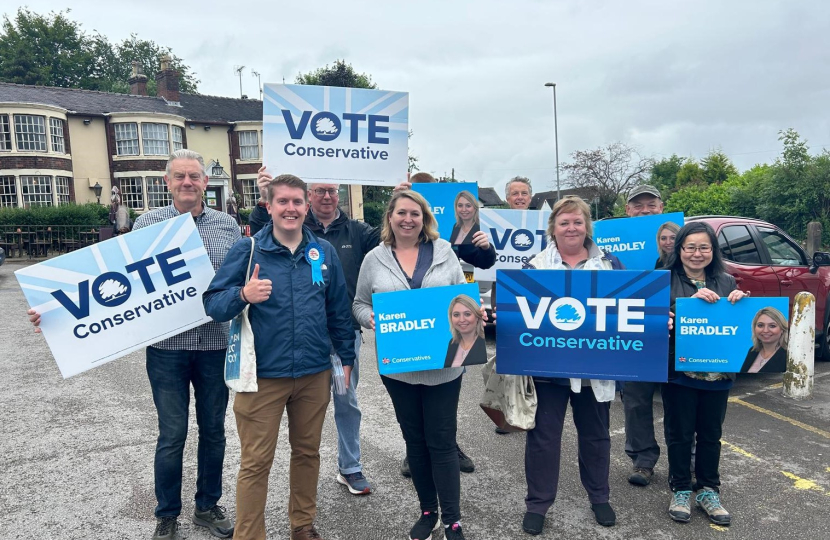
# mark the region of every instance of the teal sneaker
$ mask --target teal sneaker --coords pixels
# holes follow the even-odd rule
[[[699,491],[695,498],[696,506],[705,512],[714,525],[729,526],[731,523],[731,516],[722,506],[719,499],[719,493],[710,487],[705,487]]]

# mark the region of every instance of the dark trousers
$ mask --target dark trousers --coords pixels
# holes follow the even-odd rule
[[[459,461],[456,443],[457,413],[462,377],[434,386],[406,383],[382,376],[382,380],[391,398],[405,442],[413,483],[419,498],[421,511],[437,512],[440,503],[442,521],[446,526],[460,520],[460,478]]]
[[[197,472],[195,503],[199,509],[207,509],[217,504],[222,494],[222,475],[225,450],[225,417],[228,400],[228,390],[224,382],[224,368],[225,350],[205,351],[163,350],[148,346],[146,350],[146,367],[158,416],[159,433],[154,461],[155,493],[157,500],[156,517],[179,516],[182,505],[181,498],[183,453],[188,430],[190,384],[194,387],[196,419],[198,427]]]
[[[610,412],[610,402],[597,402],[592,389],[583,386],[580,393],[571,392],[570,387],[553,383],[536,382],[538,400],[535,428],[527,433],[525,460],[525,470],[528,489],[526,500],[527,511],[544,515],[553,504],[557,495],[560,465],[562,431],[568,402],[571,403],[578,439],[578,458],[580,478],[592,504],[609,502],[610,436],[609,432]]]
[[[718,490],[720,485],[719,468],[722,428],[726,413],[729,390],[702,390],[671,383],[666,383],[662,391],[664,411],[665,433],[669,465],[669,483],[672,491],[688,491],[708,487]],[[697,439],[695,466],[696,485],[692,485],[690,462],[695,435]]]
[[[659,391],[662,383],[648,382],[626,382],[623,391],[623,401],[625,417],[625,452],[632,460],[634,467],[653,469],[657,462],[660,454],[660,448],[655,437],[653,407],[653,398],[655,391]]]

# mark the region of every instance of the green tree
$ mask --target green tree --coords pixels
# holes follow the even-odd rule
[[[688,160],[673,153],[672,156],[653,162],[649,183],[658,188],[665,198],[666,198],[677,189],[677,181],[679,171]]]
[[[738,170],[732,163],[728,157],[720,150],[713,150],[701,161],[702,179],[706,184],[718,184],[723,182],[731,176],[738,174]]]
[[[172,67],[180,72],[180,91],[187,93],[196,93],[198,82],[190,68],[168,48],[147,40],[143,40],[134,35],[118,44],[112,45],[105,36],[98,33],[86,34],[79,23],[69,19],[70,10],[41,15],[21,7],[13,18],[4,16],[0,29],[0,80],[20,84],[66,87],[126,93],[130,92],[127,80],[130,76],[133,60],[138,60],[149,75],[148,92],[155,96],[156,86],[153,75],[159,66],[159,57],[164,54],[170,54]]]
[[[93,54],[91,41],[83,32],[78,24],[67,17],[69,10],[65,12],[51,12],[45,16],[34,13],[25,8],[19,8],[15,17],[11,20],[8,15],[4,16],[0,33],[0,80],[21,84],[87,88],[94,87],[94,73],[97,63]]]
[[[376,89],[377,85],[372,80],[370,75],[365,73],[357,73],[354,69],[351,64],[347,64],[344,60],[336,60],[333,66],[326,65],[326,66],[305,74],[298,74],[295,80],[295,84],[359,88]]]
[[[699,164],[692,159],[689,159],[681,166],[677,174],[676,189],[693,184],[699,184],[703,183],[703,172]]]

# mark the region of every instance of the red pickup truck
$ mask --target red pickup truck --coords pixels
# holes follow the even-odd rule
[[[816,297],[816,354],[824,360],[830,360],[830,308],[830,257],[828,253],[816,252],[811,260],[798,243],[776,226],[760,220],[740,217],[722,216],[697,216],[685,218],[687,222],[703,221],[712,226],[716,233],[728,273],[734,276],[740,289],[751,292],[753,296],[786,296],[793,299],[798,292],[805,291],[811,292]]]

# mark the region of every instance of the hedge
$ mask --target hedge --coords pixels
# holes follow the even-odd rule
[[[0,225],[25,226],[53,225],[76,226],[110,226],[109,217],[109,207],[93,203],[89,203],[81,205],[71,203],[58,206],[19,208],[0,208]],[[136,213],[130,208],[131,219],[135,219]]]

